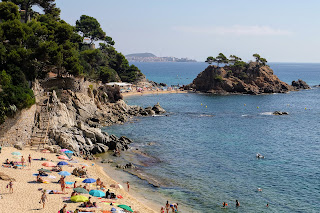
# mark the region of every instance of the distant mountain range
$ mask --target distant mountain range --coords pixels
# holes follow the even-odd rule
[[[151,53],[135,53],[133,54],[129,54],[124,57],[126,57],[128,61],[133,62],[196,62],[196,60],[185,58],[167,57],[158,57],[155,55]]]

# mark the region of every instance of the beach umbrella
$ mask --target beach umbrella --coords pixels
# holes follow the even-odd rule
[[[96,182],[96,179],[90,178],[88,178],[82,181],[84,183],[92,183]]]
[[[37,171],[49,173],[53,172],[51,171],[46,169],[40,168],[42,169],[38,169]]]
[[[133,212],[133,210],[131,209],[132,208],[126,205],[118,205],[118,207],[119,207],[126,210],[130,212]]]
[[[15,155],[21,155],[21,153],[19,152],[13,152],[10,154]]]
[[[87,202],[89,199],[87,197],[80,195],[75,195],[77,196],[72,196],[70,200],[74,202]]]
[[[73,191],[84,194],[89,194],[89,192],[85,189],[81,187],[76,187],[78,188],[74,188]]]
[[[64,182],[68,185],[71,185],[75,183],[73,182]]]
[[[46,162],[42,164],[42,166],[49,167],[54,167],[57,165],[52,162]]]
[[[57,159],[65,160],[69,160],[69,158],[63,155],[61,155],[57,157],[59,158]]]
[[[64,152],[66,156],[67,156],[70,160],[73,154],[73,152],[69,150],[68,150]]]
[[[68,172],[66,171],[62,171],[58,173],[59,175],[63,176],[67,176],[72,175]]]
[[[68,165],[68,163],[64,161],[60,161],[57,165],[61,166],[66,165]]]
[[[60,152],[64,152],[69,150],[68,149],[61,149]]]
[[[88,193],[91,195],[95,197],[104,197],[105,195],[105,193],[103,191],[99,190],[92,190]]]

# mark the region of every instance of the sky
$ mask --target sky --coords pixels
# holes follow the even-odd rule
[[[307,62],[320,63],[320,0],[314,0],[225,0],[105,0],[56,0],[57,7],[61,8],[61,18],[73,25],[83,15],[92,16],[98,20],[106,34],[114,39],[116,49],[124,54],[149,52],[161,57],[165,56],[184,57],[203,61],[209,56],[216,56],[221,52],[228,56],[232,54],[239,56],[245,61],[253,60],[252,54],[257,53],[271,62]]]

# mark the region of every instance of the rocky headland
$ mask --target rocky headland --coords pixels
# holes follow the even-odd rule
[[[275,75],[270,67],[266,65],[262,65],[256,62],[251,62],[244,66],[239,67],[235,66],[229,66],[219,67],[214,65],[210,65],[195,78],[191,84],[185,86],[185,89],[192,89],[201,92],[219,94],[251,94],[255,95],[259,94],[278,93],[284,93],[297,90],[310,88],[305,82],[299,79],[298,81],[293,81],[291,86],[281,80]]]
[[[82,78],[67,77],[65,78],[53,78],[35,82],[33,89],[37,99],[37,109],[32,111],[33,117],[32,121],[31,138],[27,140],[23,140],[19,142],[14,141],[17,147],[21,149],[26,145],[36,145],[45,143],[44,147],[52,152],[58,152],[62,147],[73,151],[75,155],[91,159],[93,154],[103,153],[109,150],[127,150],[132,140],[124,136],[118,137],[101,131],[100,127],[116,124],[121,124],[136,116],[150,116],[165,113],[165,110],[158,104],[145,108],[127,105],[121,96],[119,88],[112,87],[97,83],[90,82]],[[42,140],[36,139],[42,137]]]

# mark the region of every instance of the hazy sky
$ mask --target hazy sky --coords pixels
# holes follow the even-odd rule
[[[99,21],[104,31],[115,40],[117,50],[125,54],[145,52],[153,53],[158,56],[165,56],[186,57],[203,61],[210,55],[215,56],[220,52],[228,56],[233,53],[246,61],[253,59],[252,54],[257,53],[273,62],[320,62],[320,0],[314,0],[194,0],[94,0],[56,0],[57,6],[62,9],[61,18],[73,25],[82,14],[92,16]]]

